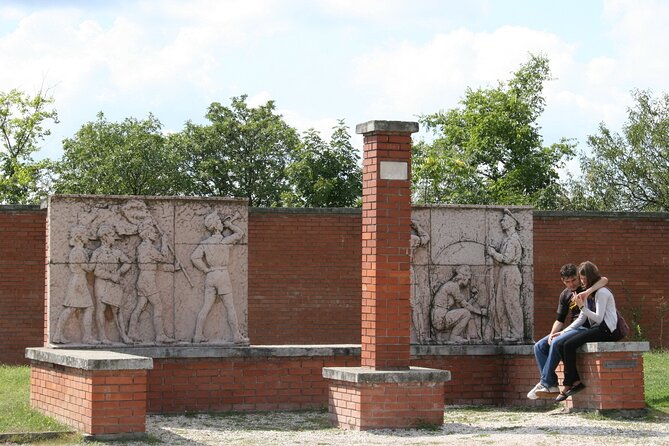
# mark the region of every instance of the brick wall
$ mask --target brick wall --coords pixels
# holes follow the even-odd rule
[[[42,345],[44,328],[45,242],[45,224],[46,210],[40,210],[38,206],[0,206],[0,362],[11,364],[25,363],[24,349],[29,346]]]
[[[250,209],[249,216],[249,323],[251,340],[255,344],[309,344],[360,343],[361,235],[361,215],[359,210],[270,210]],[[534,233],[535,339],[546,333],[554,320],[557,298],[563,287],[559,279],[559,268],[564,263],[592,260],[609,279],[619,307],[630,324],[638,317],[645,337],[653,347],[669,346],[669,214],[583,213],[534,212]],[[45,211],[25,206],[0,206],[0,363],[25,363],[24,348],[43,344]]]
[[[641,325],[643,338],[651,343],[652,347],[669,347],[669,213],[598,213],[534,212],[534,249],[535,339],[548,332],[555,317],[558,295],[562,288],[559,278],[559,268],[563,263],[591,260],[599,267],[601,273],[610,279],[609,285],[615,296],[617,306],[631,326],[635,320]]]
[[[249,336],[253,344],[309,344],[360,343],[361,249],[361,218],[358,209],[335,209],[324,212],[309,209],[293,210],[253,209],[249,214],[249,262],[248,281]]]
[[[193,411],[235,411],[288,410],[324,407],[327,401],[327,386],[322,376],[322,368],[329,366],[359,366],[360,361],[358,356],[337,356],[319,357],[252,357],[230,358],[166,358],[154,359],[154,369],[149,371],[148,388],[148,412],[153,413],[175,413]]]

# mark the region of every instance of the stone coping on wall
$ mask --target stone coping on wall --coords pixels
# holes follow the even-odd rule
[[[650,351],[650,346],[649,342],[643,341],[641,342],[631,341],[629,342],[609,342],[587,343],[578,350],[579,352],[590,353],[620,352],[645,352]]]
[[[102,197],[107,200],[121,200],[136,199],[158,201],[189,201],[193,202],[204,201],[236,202],[242,204],[249,202],[247,198],[225,197],[212,197],[192,196],[178,195],[180,196],[144,195],[98,195],[76,194],[57,194],[55,195],[50,195],[46,200],[42,201],[41,206],[43,207],[48,205],[52,198],[56,198],[61,199],[65,198],[69,199]]]
[[[152,358],[104,350],[83,350],[40,348],[28,348],[26,351],[26,358],[36,361],[60,365],[72,368],[87,370],[140,370],[153,368],[153,362]]]
[[[246,346],[194,345],[174,346],[108,346],[105,351],[134,356],[158,359],[169,358],[221,358],[244,357],[318,357],[341,356],[360,356],[360,345],[350,344],[330,344],[328,345],[264,345]],[[60,347],[53,347],[45,350],[59,351]],[[92,351],[94,350],[82,348],[76,351]]]
[[[298,208],[278,207],[274,208],[260,207],[249,207],[249,214],[305,214],[328,215],[345,214],[358,215],[362,215],[362,209],[360,208],[339,207],[325,208]]]
[[[614,211],[566,211],[534,210],[533,213],[534,217],[541,218],[576,218],[580,219],[584,218],[611,219],[650,219],[669,220],[669,212],[636,212]]]
[[[400,383],[443,382],[450,381],[451,377],[450,371],[419,367],[410,367],[406,370],[376,370],[365,367],[324,367],[322,371],[322,376],[327,379],[362,384],[387,383]]]
[[[270,345],[236,346],[110,346],[106,350],[80,348],[76,349],[59,347],[26,348],[26,357],[33,360],[92,370],[111,370],[152,368],[152,359],[177,358],[223,358],[246,357],[319,357],[342,356],[360,356],[360,344],[331,344],[327,345]],[[533,355],[533,344],[521,345],[411,345],[411,356],[460,356]],[[643,352],[651,350],[648,342],[602,342],[585,344],[577,351],[587,353],[620,352]]]
[[[42,211],[41,205],[0,205],[0,212],[23,212]]]
[[[534,355],[533,344],[523,344],[519,345],[411,345],[411,352],[413,356],[446,356],[451,355],[474,356],[501,355]],[[577,352],[590,353],[615,352],[643,352],[651,350],[649,342],[622,342],[606,342],[588,343],[579,348]]]

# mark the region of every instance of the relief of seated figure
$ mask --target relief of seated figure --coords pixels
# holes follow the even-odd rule
[[[471,271],[469,266],[461,265],[456,268],[453,277],[439,287],[433,298],[431,313],[431,321],[435,341],[440,344],[447,343],[464,343],[469,342],[468,326],[474,315],[487,316],[487,310],[471,304],[470,299],[470,293]]]

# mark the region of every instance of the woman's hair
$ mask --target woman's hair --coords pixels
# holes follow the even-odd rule
[[[578,268],[578,274],[586,277],[587,282],[587,286],[589,287],[596,283],[601,277],[601,275],[596,265],[589,261],[585,261],[580,264]]]

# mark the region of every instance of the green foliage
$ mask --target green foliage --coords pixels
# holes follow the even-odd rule
[[[34,162],[31,156],[39,150],[38,143],[50,134],[50,130],[45,127],[45,123],[50,120],[58,124],[57,112],[50,107],[54,98],[46,96],[41,90],[33,97],[14,89],[8,93],[0,92],[0,137],[1,141],[0,152],[0,203],[22,204],[37,203],[45,193],[42,182],[46,180],[45,173],[50,161]]]
[[[59,431],[66,430],[64,426],[50,418],[42,415],[30,408],[29,400],[30,368],[25,366],[8,366],[0,364],[0,433]]]
[[[562,192],[558,182],[558,169],[573,156],[574,143],[568,139],[544,148],[537,121],[544,109],[543,84],[550,79],[549,61],[544,57],[531,56],[530,60],[519,69],[508,83],[501,83],[495,88],[467,90],[461,102],[462,107],[421,117],[420,122],[437,135],[433,143],[420,142],[413,147],[413,185],[416,201],[422,203],[506,204],[530,204],[542,209],[556,206]]]
[[[229,108],[216,102],[211,104],[206,115],[211,125],[198,125],[188,122],[183,132],[172,140],[186,163],[182,166],[188,182],[184,193],[205,196],[228,196],[248,198],[250,206],[263,206],[268,207],[281,205],[281,195],[288,190],[286,168],[299,144],[299,138],[296,131],[285,123],[280,115],[275,114],[274,101],[269,101],[264,105],[251,109],[246,102],[247,96],[233,97]]]
[[[612,132],[604,123],[600,124],[598,133],[588,137],[588,144],[593,152],[589,155],[582,153],[580,159],[583,178],[573,182],[571,186],[571,207],[577,209],[619,211],[669,211],[669,92],[655,99],[649,91],[633,91],[635,105],[628,110],[628,119],[622,130],[622,135]]]
[[[151,113],[144,121],[129,117],[120,123],[108,121],[101,111],[95,121],[83,125],[73,138],[65,139],[63,145],[64,153],[62,159],[55,166],[56,177],[54,181],[55,190],[59,193],[89,194],[146,195],[167,195],[179,192],[180,186],[178,173],[179,157],[167,144],[161,131],[162,125]]]
[[[669,351],[652,351],[643,354],[644,363],[644,386],[646,403],[652,408],[669,413],[669,373],[666,372],[669,370]]]
[[[312,129],[304,133],[301,143],[295,155],[294,161],[288,166],[287,171],[290,189],[283,194],[284,204],[288,206],[305,207],[348,207],[360,205],[362,173],[359,163],[358,151],[351,145],[348,130],[343,120],[339,120],[335,128],[329,144],[324,141],[316,131]]]

